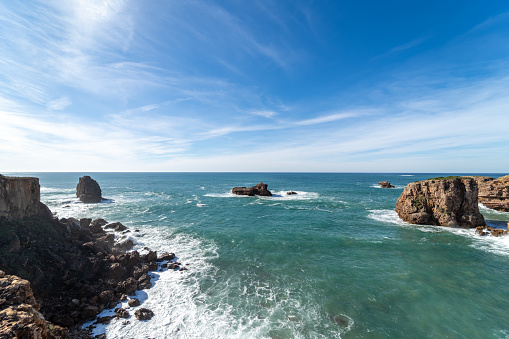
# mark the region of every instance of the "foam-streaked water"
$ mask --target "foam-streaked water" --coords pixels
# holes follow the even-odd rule
[[[139,229],[142,237],[134,237],[139,249],[148,246],[158,251],[173,251],[190,270],[183,272],[155,272],[153,288],[137,292],[143,306],[152,309],[156,315],[149,321],[141,322],[131,317],[129,325],[122,325],[123,319],[97,328],[95,333],[106,332],[108,338],[165,338],[509,338],[509,285],[506,278],[509,273],[509,238],[493,238],[476,236],[473,230],[411,225],[402,222],[394,211],[395,203],[407,183],[438,175],[423,174],[351,174],[127,173],[87,173],[99,182],[107,201],[99,204],[82,204],[75,199],[74,192],[80,173],[15,173],[40,177],[42,201],[61,217],[103,217],[109,221],[120,221],[132,229]],[[251,186],[262,181],[268,184],[275,197],[241,197],[230,194],[233,186]],[[509,213],[496,212],[481,206],[481,211],[492,224],[498,226],[509,220]],[[396,189],[379,189],[376,183],[387,179]],[[290,190],[298,195],[285,195]]]

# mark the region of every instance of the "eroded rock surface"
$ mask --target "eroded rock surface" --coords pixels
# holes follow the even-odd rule
[[[411,183],[407,185],[396,203],[396,210],[400,218],[405,221],[414,224],[440,225],[441,226],[469,228],[486,225],[483,217],[478,208],[478,187],[476,181],[471,178],[459,178],[444,179],[432,179]]]
[[[254,186],[250,187],[235,187],[232,189],[232,193],[238,195],[243,195],[252,196],[256,195],[263,196],[272,196],[272,194],[267,188],[268,185],[263,183],[264,182],[260,182],[260,183]]]
[[[14,275],[7,275],[2,271],[0,271],[0,338],[29,338],[38,339],[53,338],[55,333],[51,333],[47,322],[41,313],[39,313],[40,306],[35,299],[29,282]],[[54,332],[58,332],[62,337],[68,333],[62,328],[51,325]]]
[[[102,194],[101,189],[98,183],[93,179],[89,176],[84,176],[79,178],[79,182],[76,189],[76,195],[82,202],[87,203],[96,203],[102,201]]]
[[[20,220],[25,218],[34,216],[51,217],[51,213],[47,207],[40,202],[40,187],[38,178],[28,177],[7,177],[0,174],[0,217],[5,217],[10,220]]]
[[[481,203],[487,207],[493,209],[500,211],[509,212],[509,175],[495,179],[491,177],[474,177],[478,185],[479,189],[478,198],[480,203]]]

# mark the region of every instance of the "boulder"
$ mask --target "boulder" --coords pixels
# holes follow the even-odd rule
[[[489,208],[505,212],[509,212],[509,175],[495,179],[491,177],[484,177],[480,176],[474,178],[478,185],[479,189],[478,198],[480,203],[484,205]]]
[[[407,185],[396,203],[396,211],[401,219],[409,223],[416,224],[438,225],[442,226],[470,228],[486,225],[484,218],[479,211],[477,198],[478,192],[477,182],[473,178],[459,177],[441,178],[432,179],[411,183]]]
[[[142,309],[138,309],[135,313],[136,318],[139,320],[147,320],[151,319],[154,315],[153,311],[149,310],[151,309],[144,308],[140,308]]]
[[[394,188],[396,187],[392,185],[387,181],[381,181],[377,183],[383,188]]]
[[[101,189],[98,183],[93,179],[89,176],[84,176],[80,178],[76,188],[76,195],[79,199],[81,201],[85,203],[96,203],[102,201],[102,196]]]
[[[117,308],[116,310],[115,308],[115,313],[118,318],[127,318],[129,317],[129,313],[126,309],[122,308]]]
[[[285,194],[290,195],[294,195],[299,194],[297,192],[293,191],[289,191]]]
[[[507,230],[499,229],[487,226],[479,226],[477,227],[476,228],[476,234],[483,236],[489,235],[497,237],[501,236],[506,235],[509,233],[509,230]]]
[[[243,195],[252,196],[256,195],[263,196],[272,196],[272,194],[267,188],[268,185],[263,183],[264,182],[260,182],[260,183],[254,186],[248,188],[244,187],[235,187],[232,189],[232,193],[238,195]]]
[[[119,222],[114,222],[116,223],[111,223],[104,226],[105,229],[112,229],[117,232],[121,232],[127,230],[127,227],[123,225],[123,224]]]
[[[46,205],[40,202],[40,187],[38,178],[30,177],[7,177],[0,174],[0,217],[5,217],[9,220],[20,220],[28,217],[37,216],[43,217],[48,219],[52,218],[52,214]]]
[[[139,299],[133,298],[132,298],[128,301],[128,305],[131,307],[135,307],[140,305],[140,303]]]

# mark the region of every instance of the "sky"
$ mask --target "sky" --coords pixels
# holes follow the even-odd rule
[[[191,0],[0,0],[0,172],[69,172],[143,171],[236,172],[358,172],[509,173],[509,1],[430,0],[290,1],[281,0],[221,1]]]

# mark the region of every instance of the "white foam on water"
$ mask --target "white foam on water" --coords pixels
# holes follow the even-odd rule
[[[369,213],[368,218],[390,224],[407,227],[411,227],[426,233],[430,233],[449,232],[454,234],[472,239],[474,241],[470,246],[477,249],[499,255],[509,256],[509,236],[494,237],[492,236],[482,236],[475,233],[475,228],[467,229],[428,225],[420,225],[410,224],[400,219],[395,210],[370,210]]]
[[[321,196],[316,192],[294,191],[298,194],[287,195],[288,191],[274,191],[272,196],[254,196],[263,199],[267,199],[290,200],[308,200],[317,199]],[[220,198],[253,198],[245,195],[237,195],[230,192],[226,192],[224,193],[208,193],[203,196],[209,197]]]
[[[407,186],[403,185],[394,185],[396,187],[392,188],[389,189],[403,189]],[[381,186],[377,184],[372,184],[374,185],[369,186],[373,188],[377,188],[381,189],[382,188]]]
[[[234,194],[230,192],[226,192],[224,193],[208,193],[203,195],[206,197],[223,198],[241,197],[247,197],[245,196],[234,195]]]
[[[55,188],[41,186],[40,188],[40,192],[44,194],[47,193],[75,193],[76,191],[77,190],[73,189]]]
[[[507,216],[509,221],[509,212],[498,211],[493,209],[488,208],[488,207],[481,203],[478,203],[479,209],[479,211],[483,214],[490,214],[503,216]]]

